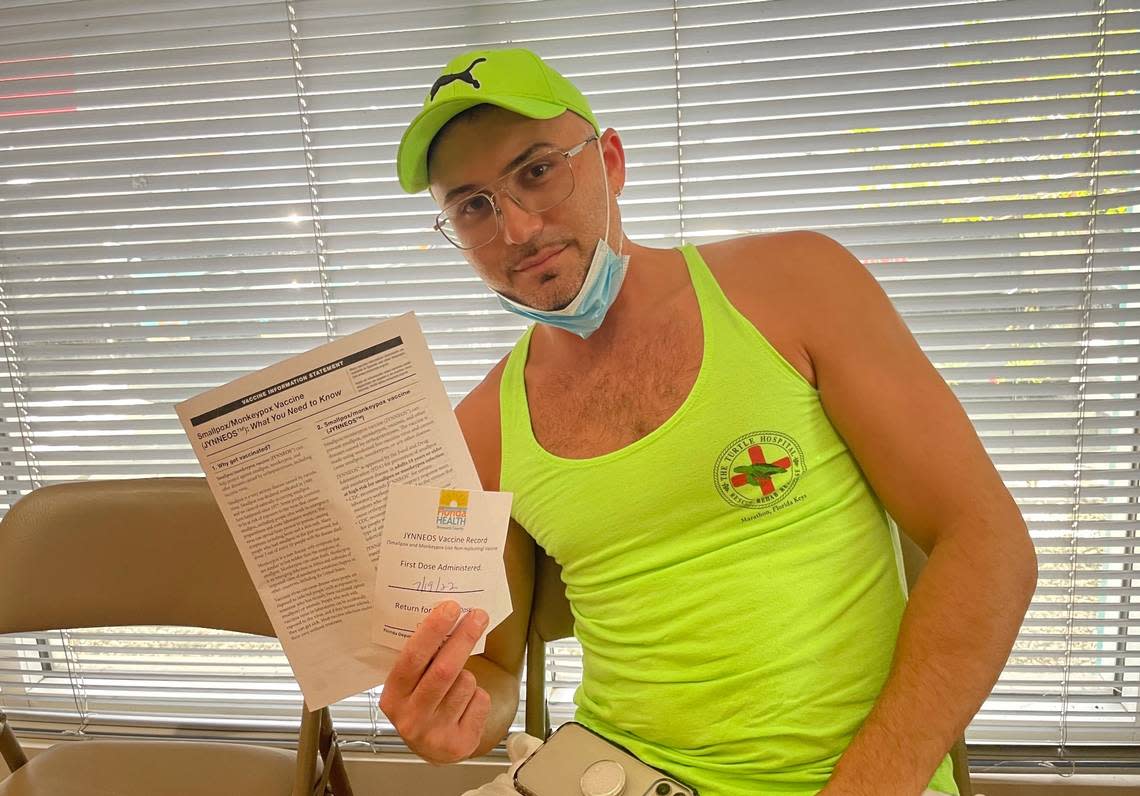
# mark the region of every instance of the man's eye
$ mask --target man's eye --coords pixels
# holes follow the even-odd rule
[[[528,181],[540,181],[549,176],[554,164],[549,158],[533,162],[525,168],[525,176]]]
[[[458,215],[463,216],[467,216],[484,214],[490,210],[490,204],[486,197],[482,195],[477,195],[466,200],[459,205],[458,210]]]

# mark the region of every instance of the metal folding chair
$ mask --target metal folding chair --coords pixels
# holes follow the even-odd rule
[[[72,628],[138,625],[168,625],[218,629],[273,637],[275,633],[204,478],[147,478],[54,485],[37,489],[20,499],[0,522],[0,633],[23,633]],[[28,760],[4,716],[0,713],[0,751],[12,774],[0,782],[0,796],[89,796],[94,793],[136,793],[142,796],[199,796],[233,793],[291,796],[353,796],[327,708],[316,712],[304,706],[296,752],[254,745],[163,740],[88,740],[59,742]]]

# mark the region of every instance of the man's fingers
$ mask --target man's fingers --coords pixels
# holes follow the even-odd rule
[[[476,609],[469,613],[435,655],[409,699],[417,713],[428,714],[436,710],[458,677],[480,636],[487,626],[488,618],[484,611]]]
[[[441,725],[449,728],[457,725],[477,687],[476,679],[473,673],[465,669],[459,673],[451,687],[441,701],[435,713],[435,720]]]
[[[471,697],[463,714],[460,719],[458,724],[461,735],[474,734],[476,738],[481,738],[491,707],[491,699],[489,693],[483,689],[477,687]]]
[[[456,678],[454,684],[442,701],[433,719],[434,748],[438,756],[437,762],[452,763],[468,758],[478,747],[482,734],[483,723],[469,722],[461,727],[459,722],[472,701],[482,690],[477,688],[475,676],[469,670],[464,670]]]
[[[391,689],[394,694],[401,697],[413,693],[459,615],[460,607],[453,601],[446,601],[434,607],[406,643],[384,683],[385,691]]]

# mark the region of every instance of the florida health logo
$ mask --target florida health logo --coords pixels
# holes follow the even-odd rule
[[[443,530],[457,530],[465,528],[468,510],[469,492],[465,490],[449,490],[445,489],[440,491],[439,503],[436,520],[436,528]]]
[[[740,508],[753,508],[777,502],[793,489],[804,469],[803,456],[799,445],[788,435],[771,431],[748,433],[736,439],[723,450],[714,466],[714,480],[718,492],[725,501]]]

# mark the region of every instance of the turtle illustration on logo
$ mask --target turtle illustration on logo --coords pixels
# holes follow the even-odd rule
[[[752,485],[764,487],[761,478],[770,483],[770,475],[787,472],[787,467],[775,464],[762,462],[734,467],[733,472],[744,475],[745,482]],[[738,479],[732,479],[735,486]],[[758,455],[763,456],[761,448]]]
[[[740,508],[755,508],[780,501],[793,489],[805,468],[802,451],[797,443],[789,435],[772,431],[762,431],[743,435],[725,447],[716,460],[713,475],[717,491],[726,502]]]

